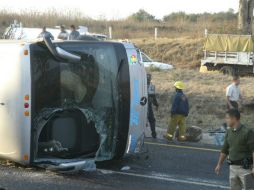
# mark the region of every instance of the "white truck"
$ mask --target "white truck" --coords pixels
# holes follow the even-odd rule
[[[147,117],[147,93],[146,74],[144,66],[138,62],[136,49],[131,43],[97,42],[71,41],[51,41],[50,37],[45,36],[43,41],[31,42],[26,42],[11,40],[0,40],[0,157],[14,161],[25,165],[30,164],[62,172],[70,172],[91,167],[95,162],[120,158],[127,154],[141,153],[144,145],[144,134]]]
[[[254,73],[253,56],[254,46],[253,37],[249,35],[239,35],[217,34],[208,34],[205,39],[204,48],[204,57],[201,61],[201,67],[206,67],[208,71],[213,71],[218,70],[225,74],[235,75],[236,74],[247,74]]]

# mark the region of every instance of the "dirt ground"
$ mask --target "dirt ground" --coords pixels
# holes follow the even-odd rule
[[[190,105],[190,114],[187,120],[187,124],[190,126],[198,126],[204,129],[204,131],[211,129],[219,128],[224,121],[224,117],[226,109],[225,96],[226,87],[231,83],[231,77],[223,75],[219,73],[201,73],[196,69],[176,69],[169,71],[149,71],[153,77],[153,82],[156,86],[157,96],[160,106],[159,110],[155,113],[158,127],[167,128],[168,119],[170,116],[170,111],[172,99],[175,90],[173,86],[174,82],[178,80],[184,81],[186,85],[186,89],[185,92],[189,99]],[[254,98],[253,77],[251,76],[241,78],[241,87],[244,103],[242,110],[242,122],[250,127],[254,127]]]

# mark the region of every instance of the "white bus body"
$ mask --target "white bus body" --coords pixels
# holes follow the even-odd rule
[[[119,158],[127,154],[141,153],[144,143],[144,134],[147,117],[147,97],[146,74],[144,67],[138,61],[136,48],[131,44],[126,43],[98,42],[51,42],[49,38],[44,38],[48,41],[34,42],[26,42],[4,40],[0,41],[0,147],[0,157],[12,160],[19,163],[35,165],[65,172],[83,169],[95,162]]]

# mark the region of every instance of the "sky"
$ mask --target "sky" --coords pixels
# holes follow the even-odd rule
[[[76,9],[80,11],[85,15],[94,18],[94,19],[103,17],[109,19],[118,19],[126,17],[133,13],[138,11],[139,9],[143,9],[156,16],[159,19],[164,17],[162,16],[169,14],[173,12],[183,11],[189,13],[215,12],[226,11],[230,8],[237,10],[239,0],[125,0],[127,1],[121,0],[39,0],[0,0],[0,9],[7,9],[13,11],[19,11],[25,9],[31,9],[40,11],[44,11],[51,8],[62,10],[67,9]]]

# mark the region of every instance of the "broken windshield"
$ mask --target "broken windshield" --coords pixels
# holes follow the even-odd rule
[[[35,129],[37,130],[37,137],[35,141],[42,139],[43,144],[47,140],[57,140],[39,136],[44,126],[48,125],[50,119],[52,119],[54,114],[58,114],[59,118],[59,111],[77,109],[81,111],[86,120],[86,123],[92,122],[100,136],[100,147],[96,154],[98,160],[102,160],[111,158],[114,147],[113,139],[117,132],[116,127],[117,120],[118,96],[117,75],[118,65],[114,47],[109,44],[99,44],[93,43],[89,44],[75,42],[77,43],[59,43],[58,46],[69,52],[80,55],[82,58],[80,63],[74,63],[56,60],[51,54],[45,46],[36,45],[32,47],[31,56],[32,91],[32,115]]]
[[[63,48],[68,51],[78,54],[82,56],[82,61],[79,63],[71,63],[55,60],[53,56],[44,48],[38,48],[36,52],[33,52],[32,60],[33,66],[32,72],[35,80],[34,82],[36,90],[34,92],[36,104],[35,105],[35,113],[38,114],[43,108],[62,107],[69,106],[67,105],[77,106],[81,108],[85,108],[89,106],[99,110],[102,107],[112,107],[114,94],[116,94],[117,89],[116,80],[118,65],[114,49],[111,45],[107,44],[102,45],[94,44],[85,45],[85,44],[78,43],[78,45],[65,44]]]

